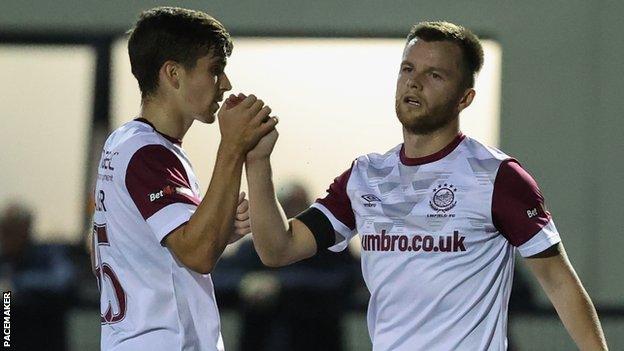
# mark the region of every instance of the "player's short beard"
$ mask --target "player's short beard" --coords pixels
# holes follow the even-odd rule
[[[409,117],[409,112],[400,110],[400,106],[397,104],[395,108],[397,116],[404,128],[413,135],[427,135],[441,129],[446,126],[458,116],[456,110],[451,106],[446,106],[428,115],[413,119]],[[404,113],[407,116],[403,116]]]

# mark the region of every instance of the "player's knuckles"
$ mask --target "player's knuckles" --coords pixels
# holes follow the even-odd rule
[[[237,213],[243,213],[248,212],[249,206],[249,204],[247,200],[243,200],[245,201],[239,205],[237,209]]]
[[[245,105],[243,105],[248,107],[252,105],[256,102],[257,98],[254,94],[250,94],[245,100],[244,99]]]
[[[236,229],[235,232],[238,236],[243,236],[247,234],[251,233],[251,229],[249,228],[243,228],[241,229]]]
[[[262,124],[260,127],[265,130],[268,131],[272,131],[276,129],[276,123],[271,119],[270,118],[267,122],[263,123]]]
[[[248,223],[244,225],[239,226],[234,229],[240,233],[244,233],[246,230],[250,230],[251,228],[250,224]]]
[[[244,222],[246,221],[241,221],[238,220],[234,221],[234,227],[240,229],[240,228],[244,228],[248,225]]]
[[[271,107],[267,105],[266,105],[262,108],[261,112],[262,114],[267,115],[271,113],[272,111]]]
[[[275,131],[275,125],[273,124],[264,123],[259,129],[259,132],[263,137],[272,132]]]
[[[254,118],[254,122],[256,125],[260,125],[265,123],[269,121],[270,120],[269,115],[272,111],[270,107],[266,106],[257,112],[257,113]]]
[[[254,117],[263,109],[264,103],[261,101],[263,100],[257,100],[253,105],[249,110],[249,111],[252,115],[252,117]]]
[[[263,122],[261,126],[268,128],[271,130],[275,128],[275,127],[278,123],[278,120],[274,117],[265,117],[265,121]]]

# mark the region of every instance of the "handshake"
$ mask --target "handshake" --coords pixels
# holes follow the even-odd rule
[[[274,116],[270,116],[271,108],[262,101],[252,94],[248,96],[241,93],[237,95],[231,94],[225,101],[223,106],[218,113],[218,117],[221,134],[221,142],[220,149],[226,151],[233,152],[238,155],[245,155],[247,162],[259,159],[268,158],[272,151],[278,138],[278,134],[275,128],[279,120]]]

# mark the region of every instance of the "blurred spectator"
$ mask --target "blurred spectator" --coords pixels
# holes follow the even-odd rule
[[[357,261],[346,251],[339,253],[321,251],[314,257],[290,266],[277,269],[269,269],[262,264],[256,253],[251,240],[244,241],[233,256],[222,261],[213,275],[216,289],[236,289],[239,299],[238,304],[241,317],[240,351],[275,351],[290,350],[304,351],[311,350],[336,351],[343,350],[343,319],[359,270]],[[311,202],[308,194],[304,187],[299,184],[292,184],[283,188],[278,197],[289,219],[307,208]]]
[[[59,245],[45,245],[32,243],[33,216],[31,210],[20,204],[10,204],[0,215],[0,284],[3,292],[11,291],[11,342],[14,350],[67,350],[66,325],[66,317],[72,291],[73,267],[65,252],[65,248]]]

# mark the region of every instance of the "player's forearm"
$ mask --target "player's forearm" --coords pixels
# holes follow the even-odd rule
[[[283,264],[283,259],[287,251],[291,236],[289,230],[289,225],[286,217],[276,198],[272,177],[272,171],[269,158],[264,159],[248,161],[246,165],[250,207],[250,214],[254,245],[263,263],[270,266],[278,266]]]
[[[550,286],[542,284],[546,293],[557,311],[565,327],[580,350],[607,350],[607,346],[603,331],[595,309],[590,298],[575,273],[573,271],[563,277],[560,277],[559,283]]]
[[[185,234],[187,241],[187,246],[192,248],[194,256],[207,266],[205,270],[211,271],[228,243],[232,232],[232,225],[236,209],[240,187],[244,154],[235,150],[231,150],[220,145],[210,184],[202,201],[195,212],[191,217],[185,228]]]

